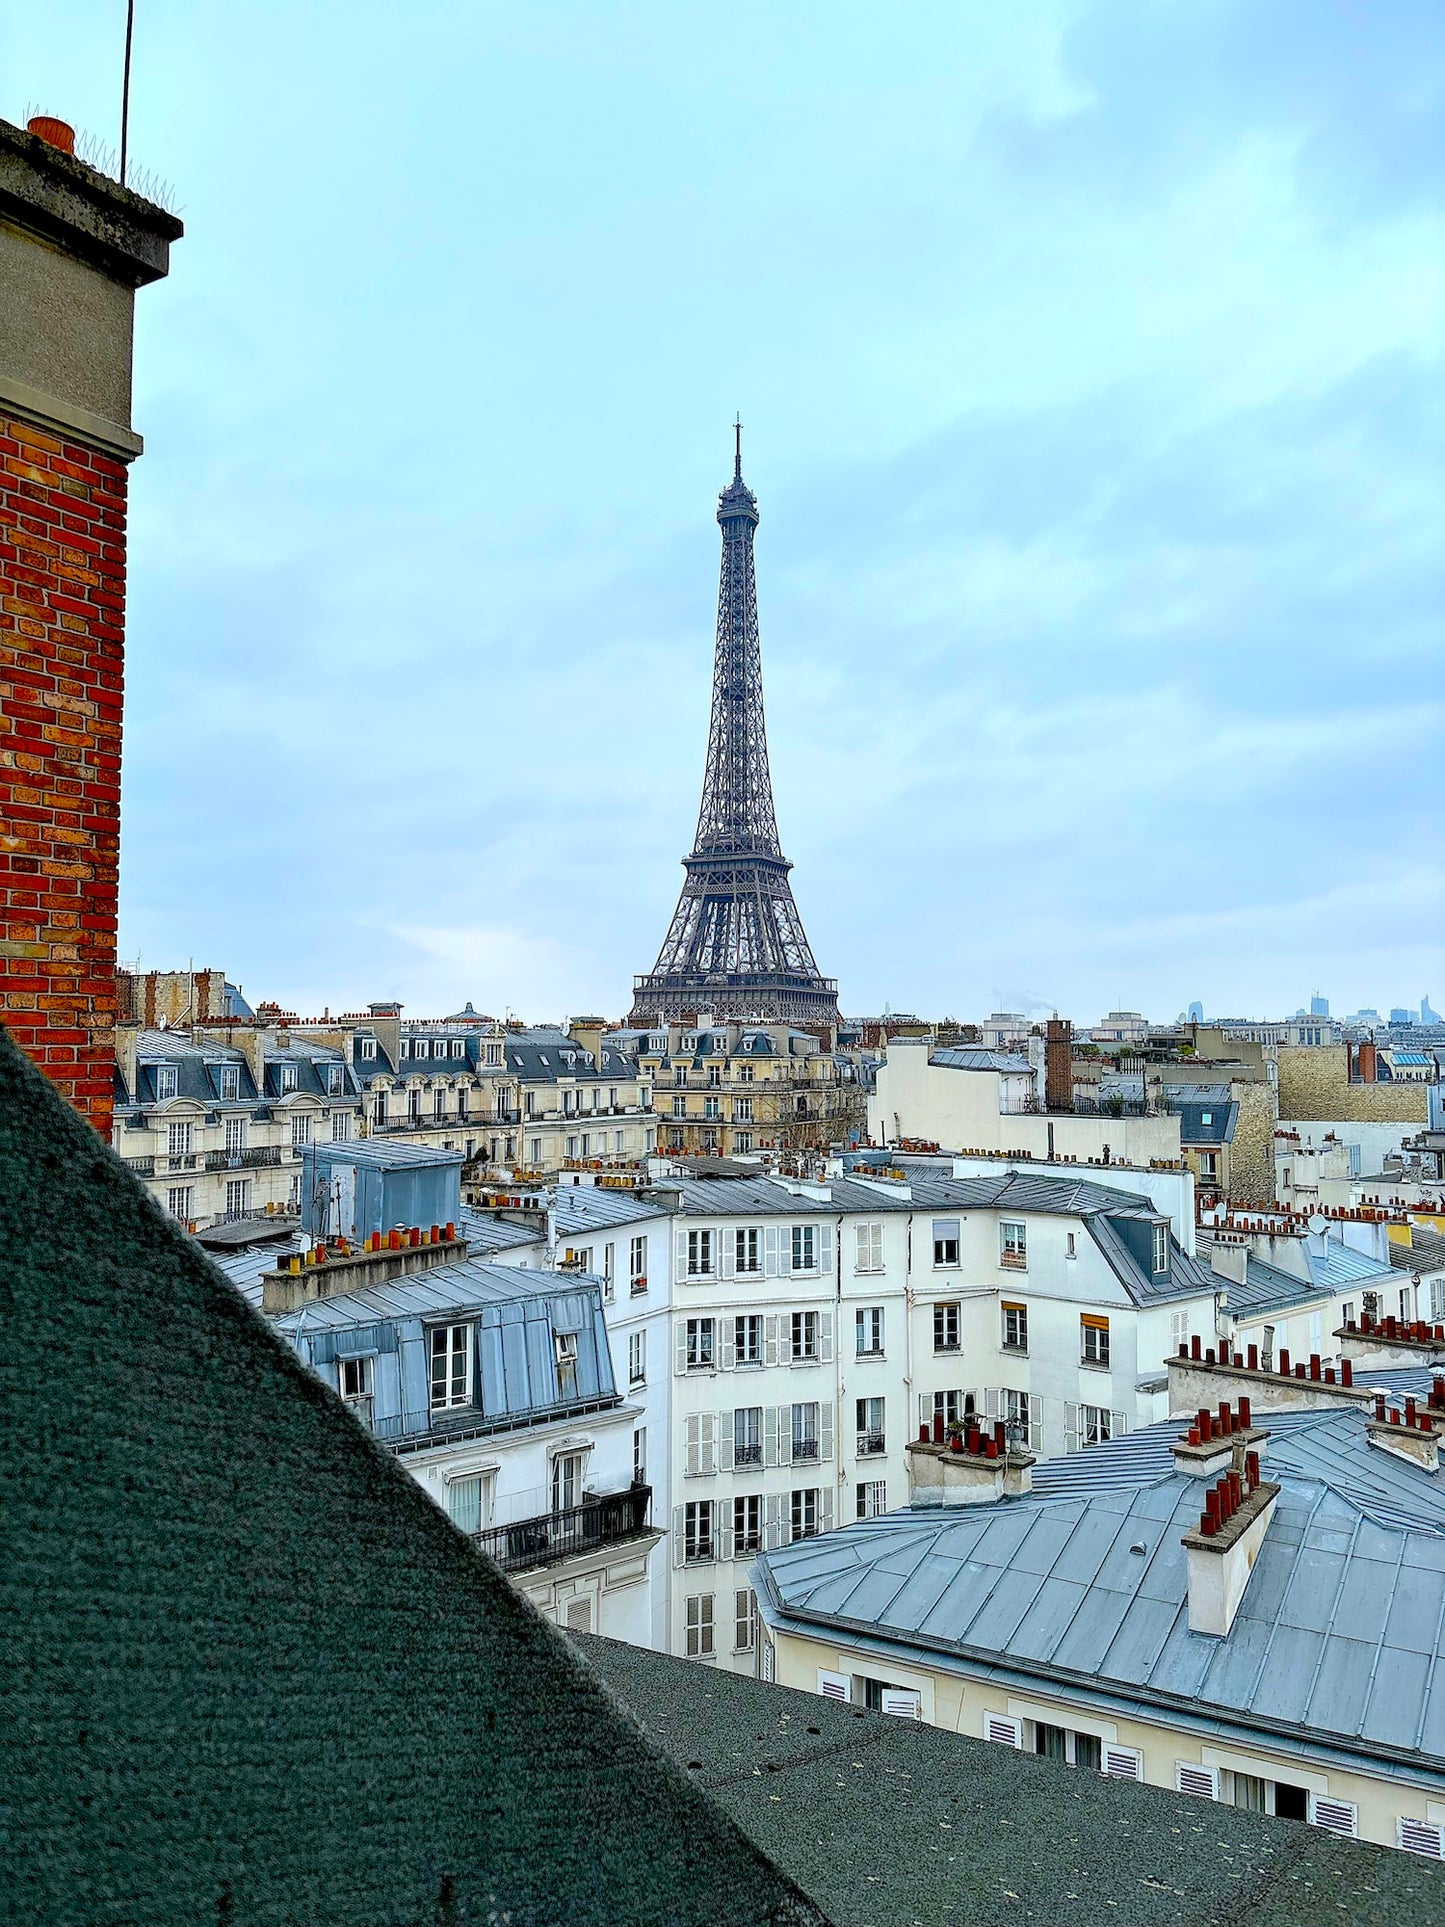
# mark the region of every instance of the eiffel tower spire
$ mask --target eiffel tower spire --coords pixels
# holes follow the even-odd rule
[[[720,1017],[837,1024],[836,982],[820,975],[792,895],[778,833],[767,752],[753,545],[759,517],[756,498],[741,478],[741,422],[737,422],[733,482],[718,496],[722,546],[712,701],[706,768],[693,852],[683,861],[687,879],[653,971],[636,979],[632,1023],[674,1020],[703,1008]]]

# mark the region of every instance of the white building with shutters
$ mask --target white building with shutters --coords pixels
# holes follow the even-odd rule
[[[910,1717],[1117,1779],[1137,1781],[1428,1856],[1445,1859],[1445,1514],[1434,1432],[1375,1419],[1371,1405],[1270,1411],[1258,1386],[1252,1428],[1204,1446],[1190,1445],[1179,1421],[1032,1468],[1032,1491],[910,1508],[840,1529],[826,1539],[765,1551],[754,1564],[763,1676],[823,1696]],[[1237,1442],[1260,1459],[1252,1490],[1247,1462],[1238,1509],[1205,1524]]]

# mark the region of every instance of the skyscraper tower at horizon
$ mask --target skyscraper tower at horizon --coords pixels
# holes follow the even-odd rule
[[[740,424],[736,428],[734,477],[718,499],[722,546],[712,701],[705,776],[693,850],[683,863],[687,878],[652,973],[636,978],[631,1022],[687,1021],[701,1009],[721,1018],[837,1024],[837,982],[820,976],[787,878],[792,865],[781,853],[767,752],[753,545],[759,517],[756,498],[741,479]]]

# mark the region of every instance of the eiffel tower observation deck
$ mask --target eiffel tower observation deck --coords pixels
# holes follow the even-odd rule
[[[718,497],[722,547],[712,702],[706,768],[696,834],[680,898],[652,972],[636,978],[631,1024],[690,1021],[702,1010],[719,1019],[751,1019],[831,1025],[839,1023],[836,981],[820,975],[789,885],[790,864],[781,851],[768,761],[753,547],[759,517],[756,498],[741,479],[741,427],[737,428],[733,482]]]

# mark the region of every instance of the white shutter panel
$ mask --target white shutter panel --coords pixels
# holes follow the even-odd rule
[[[771,1467],[777,1466],[779,1462],[779,1440],[780,1418],[779,1409],[773,1405],[764,1410],[764,1461],[766,1466]]]
[[[722,1560],[731,1561],[736,1557],[734,1528],[729,1524],[719,1528],[718,1533],[719,1555]]]
[[[933,1405],[932,1395],[925,1393],[918,1393],[919,1419],[920,1425],[931,1424]]]
[[[1176,1789],[1187,1794],[1211,1800],[1218,1800],[1218,1781],[1216,1769],[1176,1761]]]
[[[718,1271],[721,1278],[730,1279],[735,1276],[736,1227],[725,1225],[719,1231]]]
[[[781,1466],[789,1466],[793,1463],[792,1440],[792,1405],[784,1405],[777,1408],[778,1432],[778,1454],[777,1463]]]
[[[1022,1747],[1022,1724],[1019,1720],[986,1712],[984,1719],[983,1737],[988,1741],[1006,1745],[1017,1749]]]
[[[685,1562],[684,1508],[680,1505],[673,1506],[672,1545],[672,1563],[674,1567],[681,1567]]]
[[[883,1242],[883,1226],[879,1224],[871,1227],[871,1249],[870,1256],[871,1268],[880,1272],[884,1269]]]
[[[1101,1770],[1104,1775],[1137,1782],[1142,1780],[1142,1759],[1140,1753],[1133,1749],[1106,1744],[1102,1750]]]
[[[700,1421],[698,1415],[691,1415],[685,1419],[685,1431],[686,1453],[685,1468],[686,1476],[695,1477],[700,1473],[701,1442]]]
[[[985,1388],[983,1395],[983,1408],[985,1416],[990,1419],[997,1419],[1000,1415],[1000,1394],[998,1388]]]
[[[700,1469],[703,1475],[713,1475],[716,1471],[716,1445],[717,1417],[713,1412],[700,1414]]]
[[[1063,1401],[1065,1452],[1073,1452],[1079,1450],[1079,1406],[1076,1402]]]
[[[776,1365],[779,1361],[779,1316],[769,1314],[764,1320],[764,1334],[763,1361],[765,1365]]]
[[[686,1280],[688,1273],[687,1259],[688,1255],[688,1241],[686,1232],[679,1230],[676,1235],[675,1246],[675,1281],[680,1283]]]
[[[921,1693],[916,1689],[883,1688],[881,1695],[881,1711],[887,1715],[916,1719],[921,1719]]]
[[[1031,1417],[1029,1432],[1028,1448],[1036,1457],[1042,1455],[1043,1449],[1043,1428],[1041,1418]],[[1035,1408],[1042,1401],[1031,1401],[1031,1414]]]
[[[717,1418],[718,1434],[718,1469],[723,1472],[731,1472],[734,1468],[735,1418],[731,1410],[720,1413]]]
[[[827,1310],[819,1312],[819,1362],[831,1362],[834,1356],[834,1312]]]
[[[1123,1411],[1112,1411],[1111,1416],[1111,1438],[1118,1438],[1127,1434],[1127,1414]]]
[[[871,1227],[860,1224],[855,1226],[855,1272],[865,1272],[871,1269]]]
[[[733,1317],[727,1316],[720,1319],[717,1337],[717,1350],[720,1369],[731,1370],[736,1366],[736,1325]]]
[[[1445,1859],[1445,1826],[1400,1816],[1397,1823],[1397,1845],[1401,1850],[1436,1859]]]
[[[783,1499],[781,1494],[768,1494],[765,1501],[764,1543],[766,1549],[776,1549],[782,1545],[784,1540],[783,1523]]]
[[[844,1703],[851,1702],[851,1679],[849,1675],[819,1668],[817,1674],[819,1695]]]
[[[833,1530],[834,1520],[834,1492],[831,1486],[825,1486],[819,1490],[819,1532],[825,1533]]]
[[[833,1250],[834,1228],[830,1222],[820,1226],[818,1243],[820,1271],[826,1276],[832,1275],[834,1268]]]
[[[1353,1803],[1311,1794],[1309,1817],[1313,1825],[1338,1836],[1355,1838],[1358,1833],[1358,1807]]]
[[[777,1323],[778,1337],[777,1354],[778,1362],[785,1364],[790,1363],[792,1358],[792,1323],[791,1314],[783,1313],[778,1315]]]
[[[775,1682],[776,1668],[774,1646],[765,1633],[762,1638],[761,1665],[761,1676],[766,1683]]]
[[[674,1328],[675,1344],[675,1373],[684,1374],[687,1369],[687,1339],[686,1320],[679,1317]]]
[[[766,1277],[777,1277],[779,1270],[778,1245],[778,1228],[775,1224],[766,1226],[764,1233],[764,1269]]]
[[[834,1406],[832,1401],[822,1401],[820,1405],[820,1427],[819,1450],[820,1461],[824,1463],[832,1462],[834,1450]]]

